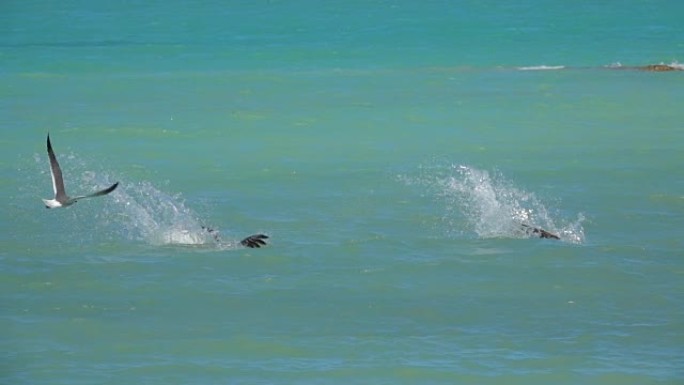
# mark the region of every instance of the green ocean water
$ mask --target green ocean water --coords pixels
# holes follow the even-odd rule
[[[0,96],[2,207],[0,262],[0,383],[13,384],[418,384],[677,384],[684,381],[684,286],[683,281],[684,167],[684,72],[656,73],[614,68],[664,62],[678,67],[684,50],[683,6],[676,2],[630,1],[618,4],[543,2],[399,1],[341,2],[148,2],[5,2],[0,7]],[[119,181],[115,193],[58,210],[46,210],[40,200],[52,194],[45,141],[48,131],[72,194],[87,193]],[[537,225],[561,236],[561,241],[529,238],[517,224]],[[238,240],[253,233],[269,234],[269,245],[261,249],[241,248]],[[209,226],[221,232],[218,243],[200,227]]]

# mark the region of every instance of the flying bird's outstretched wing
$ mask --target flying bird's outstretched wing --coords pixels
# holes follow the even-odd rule
[[[49,132],[47,138],[47,150],[50,162],[51,172],[54,194],[55,194],[54,199],[42,199],[46,207],[50,208],[67,207],[82,199],[100,196],[109,194],[117,188],[119,182],[116,183],[107,188],[88,195],[79,196],[71,198],[66,194],[65,189],[62,172],[51,144]]]
[[[61,170],[51,145],[49,133],[47,136],[47,150],[50,162],[51,170],[51,175],[53,184],[53,188],[55,195],[55,199],[58,201],[66,201],[68,198],[66,194]]]
[[[114,183],[114,184],[107,188],[88,195],[71,198],[71,200],[76,200],[95,197],[100,196],[106,195],[110,193],[115,190],[118,186],[119,182]]]

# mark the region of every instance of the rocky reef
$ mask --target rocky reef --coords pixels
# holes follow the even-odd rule
[[[684,70],[684,67],[680,66],[676,66],[665,64],[649,64],[651,65],[640,66],[636,67],[636,69],[644,71],[657,72],[676,71],[680,71]]]

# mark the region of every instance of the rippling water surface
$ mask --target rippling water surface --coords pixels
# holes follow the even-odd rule
[[[682,4],[634,0],[619,5],[588,2],[516,2],[435,1],[417,4],[402,1],[201,3],[8,2],[0,6],[0,96],[2,204],[0,263],[0,382],[11,384],[235,383],[362,384],[679,384],[684,378],[682,227],[684,223],[683,127],[684,72],[654,73],[616,68],[682,60]],[[44,138],[49,131],[71,194],[89,193],[119,180],[121,186],[109,196],[82,201],[64,210],[46,210],[40,201],[52,193]],[[256,250],[239,246],[239,239],[256,232],[270,235],[269,246]],[[530,237],[520,223],[557,233],[559,241]]]

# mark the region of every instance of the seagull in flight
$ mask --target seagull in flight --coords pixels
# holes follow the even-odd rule
[[[47,150],[50,162],[53,188],[55,194],[54,199],[42,199],[48,209],[53,208],[66,207],[71,205],[82,199],[106,195],[110,193],[116,189],[119,183],[118,182],[107,188],[88,195],[73,197],[69,197],[66,193],[61,169],[52,148],[48,132],[47,139]]]

